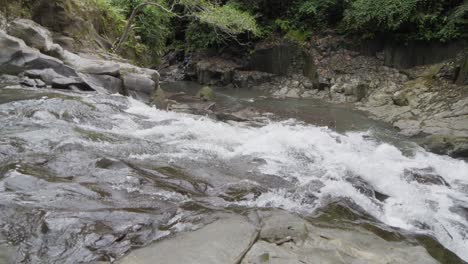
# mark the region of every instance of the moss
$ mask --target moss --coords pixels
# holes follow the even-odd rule
[[[431,256],[438,261],[443,264],[461,264],[465,263],[465,262],[452,252],[445,248],[438,242],[434,239],[428,236],[421,236],[416,239],[420,242],[419,243],[423,245]]]
[[[74,130],[80,134],[85,138],[95,142],[103,142],[101,141],[108,142],[114,142],[115,140],[111,137],[101,133],[95,131],[87,130],[80,128],[75,128]]]
[[[210,101],[214,100],[215,97],[213,89],[208,86],[204,86],[206,87],[201,88],[198,92],[196,96],[203,100],[204,101]]]

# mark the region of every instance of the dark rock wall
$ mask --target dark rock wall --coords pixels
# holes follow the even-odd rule
[[[386,66],[402,69],[410,68],[416,66],[437,63],[450,58],[454,57],[466,47],[466,43],[462,41],[456,41],[458,42],[444,43],[436,42],[432,43],[414,42],[407,45],[395,44],[387,43],[384,49],[384,61]]]
[[[286,75],[294,62],[294,58],[296,57],[299,48],[295,44],[287,42],[282,43],[262,48],[257,48],[255,52],[251,56],[248,66],[248,70],[258,71],[280,75]]]

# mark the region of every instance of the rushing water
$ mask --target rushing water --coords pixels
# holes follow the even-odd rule
[[[229,93],[218,97],[235,105],[253,104],[267,111],[275,112],[276,117],[260,125],[224,123],[205,117],[157,110],[138,101],[115,95],[111,96],[0,88],[0,254],[14,255],[18,262],[36,263],[46,259],[50,262],[73,263],[78,261],[111,260],[122,255],[133,246],[143,245],[172,233],[196,228],[209,220],[209,211],[233,208],[265,208],[276,207],[310,215],[339,200],[353,209],[369,216],[376,223],[414,234],[423,234],[435,237],[442,245],[468,262],[468,164],[464,161],[428,153],[416,145],[397,136],[394,131],[346,108],[317,105],[307,108],[307,101],[276,101],[260,100],[254,103],[248,98],[239,98]],[[286,119],[291,103],[299,119]],[[322,126],[329,123],[331,116],[345,116],[334,120],[334,129]],[[312,110],[323,118],[311,118],[307,113]]]

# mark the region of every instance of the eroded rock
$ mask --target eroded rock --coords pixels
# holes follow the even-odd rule
[[[31,20],[25,19],[17,19],[12,22],[9,26],[7,31],[9,35],[19,38],[25,41],[28,46],[38,49],[43,52],[47,52],[51,50],[53,43],[52,37],[49,31],[40,25],[35,22]]]
[[[246,217],[235,215],[222,215],[220,219],[196,231],[179,234],[172,238],[155,243],[147,247],[136,250],[116,263],[121,264],[152,264],[156,263],[173,264],[185,263],[200,264],[239,263],[244,255],[255,241],[258,232],[256,227],[248,221]]]

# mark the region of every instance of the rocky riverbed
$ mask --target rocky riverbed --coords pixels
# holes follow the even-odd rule
[[[54,41],[47,29],[29,20],[18,20],[8,26],[7,32],[0,30],[0,68],[3,74],[0,81],[0,261],[8,263],[348,263],[461,263],[467,262],[468,198],[468,165],[465,161],[428,152],[387,124],[370,119],[365,113],[347,105],[335,105],[315,100],[275,99],[261,89],[250,91],[235,89],[201,89],[192,83],[159,83],[158,71],[134,66],[116,56],[107,54],[79,54],[68,51]]]
[[[227,54],[218,55],[196,54],[188,58],[182,64],[170,59],[162,68],[163,78],[167,80],[188,79],[204,84],[244,89],[253,89],[263,91],[273,98],[313,98],[337,104],[347,104],[369,113],[372,118],[388,123],[398,129],[401,134],[417,138],[428,150],[441,154],[446,154],[456,157],[467,157],[468,149],[468,75],[464,67],[468,62],[468,52],[452,47],[440,48],[439,52],[422,52],[432,48],[421,46],[421,53],[417,50],[410,51],[400,47],[390,47],[381,51],[371,46],[359,46],[331,33],[325,36],[317,36],[304,48],[283,40],[278,40],[271,43],[258,44],[253,54],[244,58]],[[424,65],[414,66],[415,61],[427,61]],[[444,52],[454,55],[443,59]],[[394,68],[390,66],[407,66],[402,68]]]

